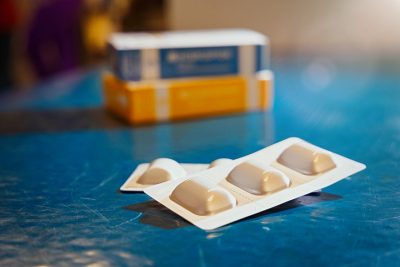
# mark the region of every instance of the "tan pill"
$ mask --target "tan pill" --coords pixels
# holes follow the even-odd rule
[[[143,175],[138,179],[138,183],[146,185],[152,185],[157,184],[171,180],[180,178],[185,176],[186,172],[184,168],[177,162],[171,159],[165,158],[160,158],[153,161]]]
[[[314,175],[322,173],[330,170],[336,167],[335,163],[329,154],[324,153],[315,151],[304,147],[297,144],[294,144],[281,153],[277,161],[281,164],[302,174],[307,175]]]
[[[236,166],[229,174],[227,178],[227,181],[244,190],[252,194],[261,195],[280,190],[287,188],[290,184],[290,179],[286,175],[279,171],[270,167],[266,166],[262,163],[254,160],[250,160],[242,163]]]
[[[194,214],[202,216],[215,214],[234,207],[236,206],[236,200],[234,196],[228,191],[222,188],[216,188],[204,181],[186,180],[178,185],[172,192],[170,196],[171,200],[180,205]]]
[[[210,163],[209,168],[216,167],[214,166],[221,165],[227,163],[229,163],[233,161],[232,159],[224,158],[219,158],[221,159],[217,159]]]

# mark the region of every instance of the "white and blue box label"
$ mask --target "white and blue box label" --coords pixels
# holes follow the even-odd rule
[[[251,46],[246,49],[236,46],[188,48],[159,49],[146,52],[145,50],[131,50],[113,51],[111,56],[112,60],[113,70],[120,79],[137,81],[141,80],[162,79],[192,77],[209,76],[251,74],[263,70],[267,69],[266,46],[260,45],[255,46]],[[148,56],[151,53],[156,54]],[[245,53],[249,55],[240,55]],[[243,59],[247,57],[253,58]],[[250,61],[247,63],[242,61]]]
[[[122,80],[138,81],[147,80],[214,76],[231,75],[252,75],[257,72],[268,68],[268,46],[267,39],[264,35],[248,30],[223,30],[221,31],[177,32],[158,35],[142,35],[128,34],[122,35],[110,42],[110,54],[114,73]]]

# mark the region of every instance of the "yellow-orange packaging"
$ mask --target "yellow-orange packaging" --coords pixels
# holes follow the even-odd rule
[[[115,75],[108,73],[104,75],[103,80],[105,103],[108,110],[131,123],[136,124],[201,117],[268,109],[271,107],[273,98],[273,75],[271,71],[266,70],[259,72],[252,76],[229,76],[201,78],[179,79],[133,82],[121,81]]]

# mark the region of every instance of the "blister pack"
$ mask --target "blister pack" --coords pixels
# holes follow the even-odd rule
[[[214,229],[271,208],[296,198],[328,186],[364,169],[365,165],[313,145],[298,138],[289,138],[254,153],[211,168],[157,185],[151,186],[144,189],[145,193],[188,221],[203,229]]]
[[[167,158],[160,158],[155,160],[150,163],[145,163],[139,164],[129,177],[120,188],[120,191],[125,192],[142,192],[144,188],[154,185],[159,184],[164,182],[181,178],[207,169],[221,164],[228,163],[233,160],[225,158],[216,159],[209,164],[193,163],[179,163],[174,160]]]

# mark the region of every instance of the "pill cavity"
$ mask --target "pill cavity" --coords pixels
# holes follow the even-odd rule
[[[261,162],[251,160],[242,163],[233,168],[227,177],[227,181],[244,190],[252,194],[261,195],[281,190],[290,186],[290,179],[286,175],[281,172],[277,170],[267,166]]]
[[[214,166],[221,165],[227,163],[229,163],[233,161],[232,159],[224,158],[219,158],[221,159],[217,159],[210,163],[209,168],[216,167]]]
[[[294,144],[282,152],[277,161],[281,164],[302,174],[307,175],[314,175],[326,172],[336,167],[335,163],[329,154],[319,152],[309,149],[297,144]]]
[[[205,181],[196,181],[191,179],[183,182],[178,185],[172,192],[170,196],[170,199],[181,206],[193,213],[200,216],[209,215],[215,214],[234,207],[236,206],[236,200],[234,196],[228,191],[222,188],[216,188]]]
[[[160,158],[155,160],[151,163],[149,167],[138,180],[138,183],[146,185],[151,185],[156,184],[183,177],[186,175],[185,169],[177,162],[171,159],[165,158]]]

